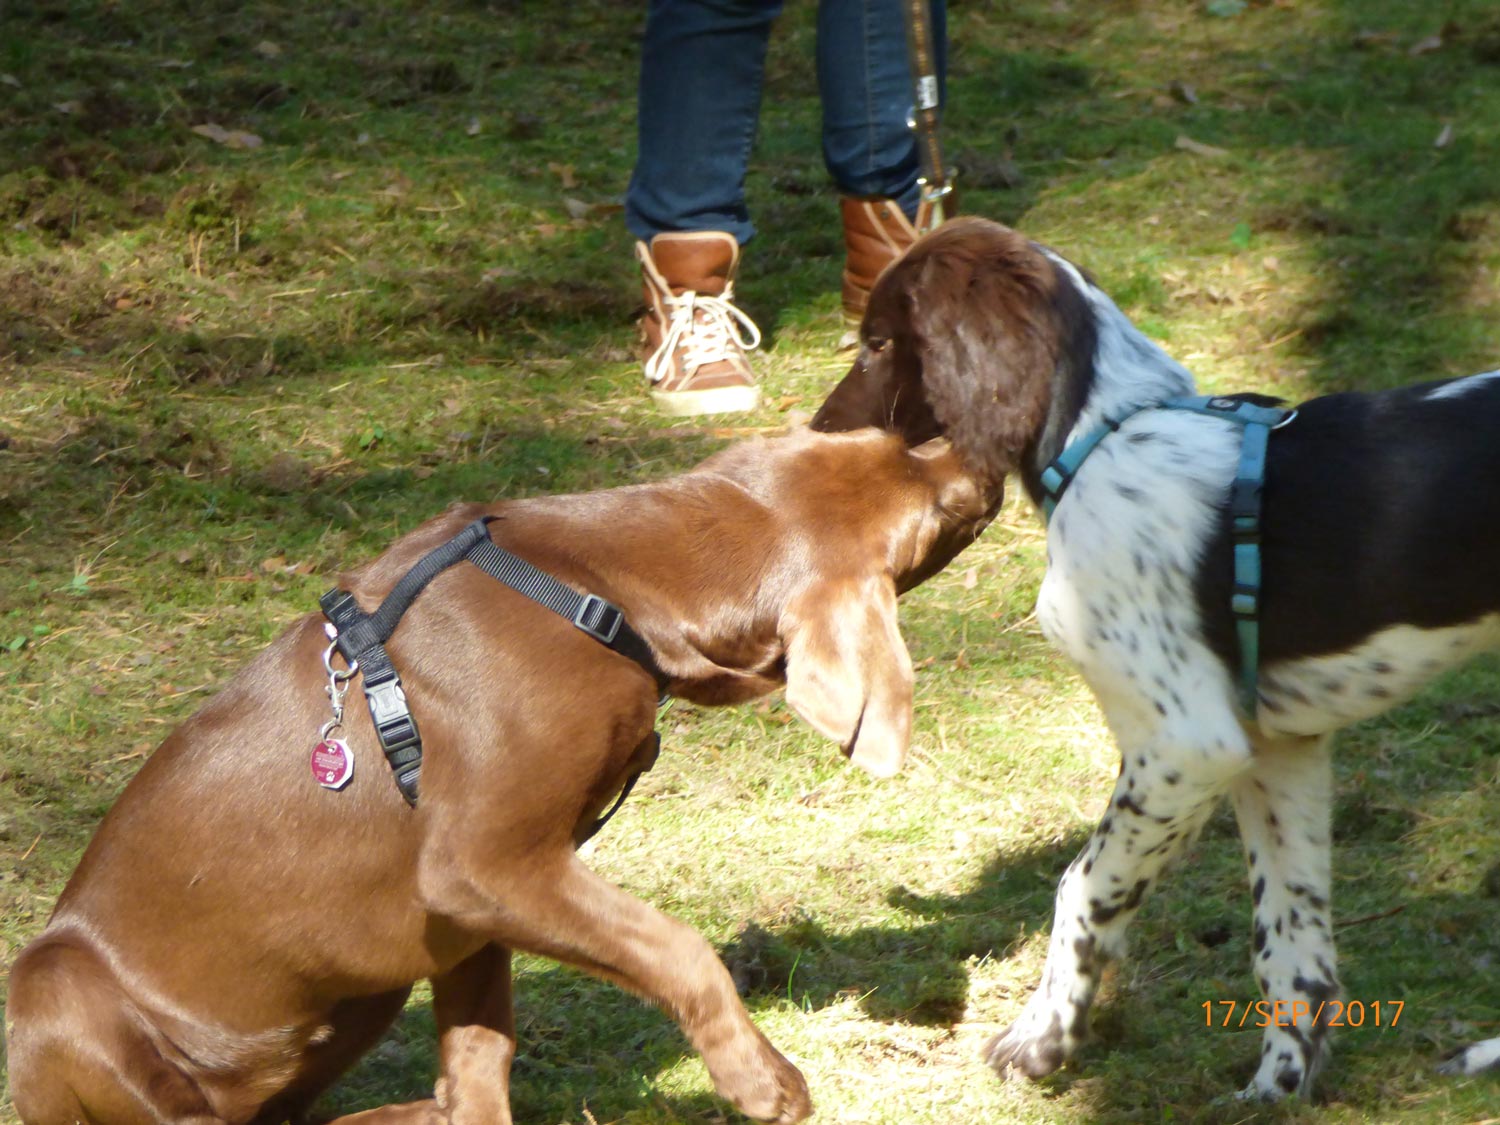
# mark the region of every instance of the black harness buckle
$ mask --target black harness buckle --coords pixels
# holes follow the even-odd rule
[[[611,603],[593,594],[585,594],[572,618],[573,624],[585,633],[606,645],[611,644],[618,633],[624,617],[623,611]]]

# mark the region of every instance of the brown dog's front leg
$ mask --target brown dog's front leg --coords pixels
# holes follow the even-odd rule
[[[337,1118],[326,1125],[446,1125],[448,1120],[433,1098],[424,1101],[383,1107]]]
[[[470,907],[454,914],[470,931],[487,930],[511,947],[572,964],[648,998],[673,1017],[703,1058],[718,1092],[749,1117],[786,1125],[803,1120],[812,1111],[808,1090],[801,1073],[775,1049],[750,1020],[737,995],[728,972],[708,944],[696,932],[600,878],[572,854],[556,863],[539,864],[523,879],[513,879],[495,890],[494,902],[505,902],[504,909],[476,909],[474,884],[464,879],[463,895]],[[446,870],[475,868],[460,861]]]
[[[440,1043],[440,1074],[434,1099],[388,1106],[337,1118],[327,1125],[511,1125],[509,1075],[515,1052],[515,1041],[510,950],[497,945],[487,945],[446,973],[432,979],[434,1012]]]
[[[509,1076],[516,1049],[512,992],[511,951],[498,945],[488,945],[446,974],[432,980],[434,1009],[440,1044],[440,1073],[436,1098],[452,1125],[512,1125],[509,1101]]]

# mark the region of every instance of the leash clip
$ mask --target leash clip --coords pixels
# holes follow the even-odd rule
[[[336,669],[332,662],[337,646],[337,629],[330,623],[325,625],[325,634],[331,641],[321,657],[328,679],[325,691],[330,701],[332,716],[320,729],[312,754],[310,764],[315,781],[325,789],[338,790],[349,784],[354,768],[354,757],[347,744],[332,734],[342,726],[347,683],[358,671],[358,661],[352,662],[347,670]]]
[[[330,638],[330,643],[323,653],[322,662],[328,677],[328,683],[325,689],[330,701],[332,712],[332,718],[320,731],[320,739],[326,739],[332,731],[341,727],[344,709],[343,702],[348,689],[347,684],[359,670],[359,664],[356,660],[345,670],[340,670],[333,667],[332,658],[337,649],[337,630],[330,624],[325,624],[325,634]]]

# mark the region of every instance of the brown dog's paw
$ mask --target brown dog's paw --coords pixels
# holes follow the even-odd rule
[[[753,1119],[783,1125],[792,1125],[807,1118],[812,1113],[812,1103],[806,1082],[800,1071],[765,1040],[761,1037],[756,1059],[748,1065],[735,1067],[724,1073],[710,1072],[719,1094],[734,1105],[740,1112]]]

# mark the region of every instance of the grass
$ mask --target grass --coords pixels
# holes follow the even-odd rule
[[[160,738],[321,593],[330,575],[456,499],[582,490],[667,475],[742,434],[779,429],[811,411],[837,376],[839,234],[817,151],[810,5],[792,6],[778,26],[750,201],[762,233],[747,253],[741,298],[767,332],[764,409],[731,421],[667,422],[650,411],[628,350],[636,287],[617,202],[631,162],[639,6],[603,0],[308,6],[18,0],[0,19],[0,684],[0,967],[39,929],[100,816]],[[904,603],[903,624],[920,671],[916,752],[905,776],[885,785],[859,776],[774,701],[725,713],[674,706],[661,720],[666,754],[591,853],[597,869],[705,932],[742,978],[756,1019],[807,1071],[824,1122],[1471,1122],[1493,1117],[1496,1079],[1441,1080],[1431,1070],[1443,1051],[1498,1027],[1496,857],[1500,847],[1500,664],[1486,659],[1341,741],[1336,863],[1343,976],[1350,999],[1405,1002],[1398,1026],[1345,1031],[1315,1104],[1256,1110],[1222,1100],[1252,1072],[1257,1032],[1204,1027],[1204,1002],[1250,999],[1248,897],[1232,822],[1223,814],[1137,920],[1133,960],[1114,973],[1095,1013],[1096,1045],[1046,1083],[1001,1083],[975,1061],[979,1044],[1016,1015],[1040,972],[1054,883],[1107,800],[1117,758],[1090,699],[1029,617],[1044,558],[1037,520],[1017,503],[978,546]],[[1209,388],[1309,393],[1388,386],[1495,367],[1500,258],[1500,20],[1486,1],[1319,0],[955,3],[948,145],[963,169],[963,209],[1008,221],[1079,260]],[[700,1066],[665,1017],[593,979],[530,960],[521,965],[517,1120],[644,1125],[727,1120]],[[434,1070],[430,1018],[418,999],[392,1034],[327,1100],[333,1111],[423,1095]],[[212,125],[262,141],[236,149],[193,130]]]

